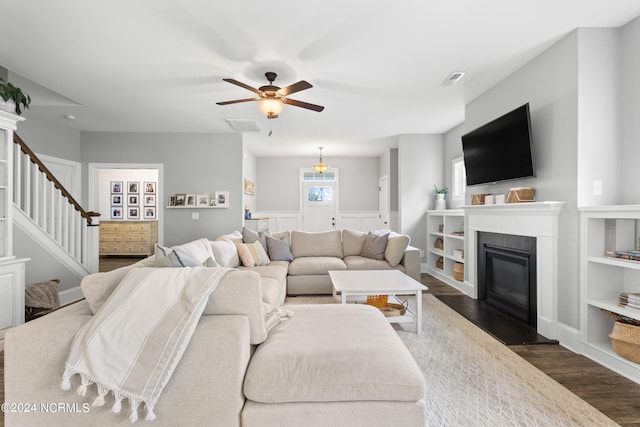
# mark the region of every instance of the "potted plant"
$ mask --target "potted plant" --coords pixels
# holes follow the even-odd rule
[[[433,191],[436,196],[437,199],[443,199],[446,194],[447,194],[448,190],[446,187],[440,188],[434,185],[434,189]]]
[[[14,85],[0,77],[0,97],[4,102],[0,104],[0,108],[10,112],[14,112],[18,115],[21,115],[23,108],[29,108],[31,100],[30,96]]]
[[[444,198],[448,191],[449,190],[445,187],[439,188],[438,187],[434,185],[434,189],[433,191],[436,196],[436,210],[442,210],[446,209],[446,201]]]

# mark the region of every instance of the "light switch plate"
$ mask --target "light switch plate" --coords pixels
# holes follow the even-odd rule
[[[199,213],[195,212],[193,213],[192,214],[192,220],[199,220]]]

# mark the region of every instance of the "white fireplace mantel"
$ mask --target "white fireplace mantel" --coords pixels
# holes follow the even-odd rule
[[[465,257],[466,261],[465,282],[473,298],[478,298],[477,257],[477,232],[487,232],[535,237],[536,241],[537,285],[537,329],[540,334],[548,338],[557,339],[558,312],[557,314],[558,274],[557,252],[558,248],[558,216],[565,202],[552,201],[550,202],[536,202],[512,204],[482,205],[465,206],[465,230],[466,244]]]

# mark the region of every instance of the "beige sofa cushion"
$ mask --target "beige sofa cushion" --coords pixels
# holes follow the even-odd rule
[[[357,256],[353,256],[345,257],[343,261],[344,261],[346,265],[348,270],[385,270],[396,269],[404,272],[404,266],[400,264],[394,267],[393,267],[385,260],[376,260],[369,258],[355,255]]]
[[[355,230],[343,229],[342,233],[343,249],[343,257],[355,255],[360,255],[362,251],[363,246],[367,233]]]
[[[410,243],[410,238],[408,235],[391,232],[389,236],[386,248],[384,255],[384,259],[392,266],[395,267],[401,262],[406,250]]]
[[[340,230],[333,230],[324,232],[313,232],[291,231],[291,251],[294,258],[303,257],[334,257],[343,258],[341,234]]]
[[[321,275],[325,274],[328,275],[328,272],[332,270],[346,270],[346,265],[341,258],[333,257],[318,256],[316,257],[303,257],[295,258],[289,265],[289,276],[314,275]]]
[[[292,318],[281,323],[271,330],[268,340],[258,346],[253,356],[245,378],[244,391],[246,397],[252,401],[265,403],[302,402],[373,401],[417,401],[423,398],[425,391],[425,379],[412,356],[381,312],[372,306],[358,305],[323,304],[311,305],[285,306],[294,313]]]

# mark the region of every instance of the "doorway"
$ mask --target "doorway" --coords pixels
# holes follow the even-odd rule
[[[337,202],[338,198],[337,189],[338,170],[333,170],[319,173],[311,169],[301,169],[301,194],[303,221],[303,231],[316,232],[331,230],[336,228]]]

